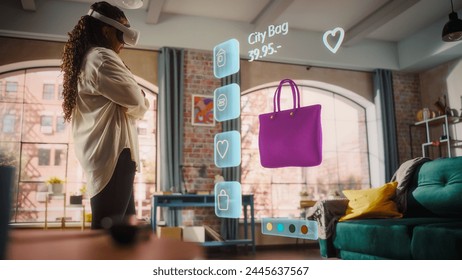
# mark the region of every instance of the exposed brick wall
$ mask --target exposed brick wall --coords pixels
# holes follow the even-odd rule
[[[192,94],[198,94],[212,96],[215,89],[221,85],[220,80],[215,78],[213,74],[212,52],[192,50],[185,50],[184,78],[184,162],[183,160],[184,168],[185,185],[188,191],[199,190],[206,190],[211,191],[214,187],[214,176],[221,173],[221,169],[216,167],[214,163],[213,154],[214,136],[221,131],[221,124],[216,121],[215,126],[193,126],[191,121],[192,115]],[[219,230],[219,219],[215,216],[213,208],[189,208],[194,210],[195,214],[194,219],[194,224],[198,226],[204,224],[212,226],[215,230]]]
[[[411,73],[393,72],[393,84],[395,108],[395,114],[397,126],[397,137],[399,153],[399,161],[402,163],[411,158],[411,146],[409,132],[409,125],[416,122],[416,114],[422,107],[421,101],[420,80],[418,74]],[[424,139],[424,133],[420,128],[414,127],[412,129],[412,147],[413,157],[421,156],[421,144]]]

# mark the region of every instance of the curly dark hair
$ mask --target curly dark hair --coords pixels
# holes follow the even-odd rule
[[[83,59],[89,49],[96,46],[109,48],[109,44],[102,32],[103,27],[108,25],[88,15],[81,17],[77,24],[69,34],[69,38],[64,47],[62,58],[61,71],[64,73],[63,78],[63,101],[62,106],[65,120],[70,121],[72,116],[72,112],[76,104],[76,100],[78,92],[77,85],[80,71]],[[122,10],[104,1],[95,3],[90,8],[105,16],[119,21],[127,18]],[[118,30],[118,37],[122,37],[122,32]]]

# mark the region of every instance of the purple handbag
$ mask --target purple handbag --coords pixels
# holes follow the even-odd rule
[[[259,115],[260,128],[259,135],[259,148],[261,165],[266,168],[293,167],[307,167],[319,165],[322,161],[322,138],[321,115],[321,105],[317,104],[300,108],[300,95],[299,90],[295,82],[290,79],[284,79],[280,83],[274,94],[273,101],[273,112]],[[280,104],[280,96],[283,85],[287,83],[291,86],[293,98],[293,109],[285,110],[281,111]]]

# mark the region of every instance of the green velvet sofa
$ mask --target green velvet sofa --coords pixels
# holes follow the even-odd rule
[[[400,260],[411,259],[462,259],[462,157],[450,158],[438,159],[424,163],[417,168],[413,175],[407,194],[407,209],[403,214],[403,218],[377,219],[367,219],[349,220],[336,223],[332,234],[328,238],[319,240],[322,257],[334,257],[344,259],[396,259]],[[346,209],[345,200],[339,202],[344,204]],[[325,207],[329,207],[329,203],[325,203]]]

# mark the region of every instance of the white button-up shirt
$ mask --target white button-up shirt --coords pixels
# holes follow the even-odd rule
[[[96,47],[89,50],[83,62],[78,83],[78,95],[72,117],[72,128],[76,155],[86,175],[88,195],[92,197],[101,191],[107,184],[112,176],[119,156],[124,148],[130,148],[132,159],[139,168],[139,153],[136,120],[141,119],[149,107],[149,103],[135,79],[133,75],[115,52],[106,48]]]

